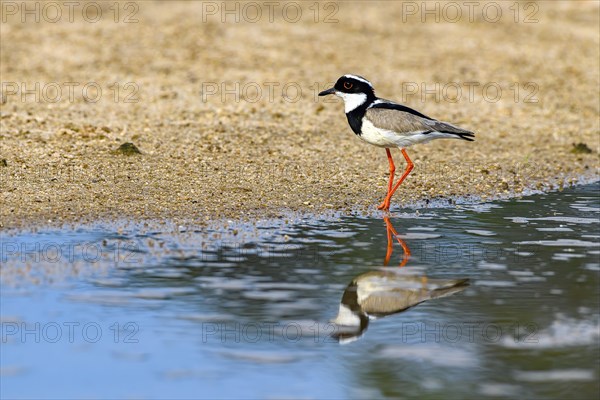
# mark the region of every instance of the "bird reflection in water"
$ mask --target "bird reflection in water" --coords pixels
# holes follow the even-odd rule
[[[401,246],[403,250],[403,258],[400,267],[405,266],[411,254],[408,246],[404,240],[400,238],[400,236],[394,228],[390,220],[389,216],[384,216],[384,221],[386,225],[387,237],[387,246],[386,255],[384,261],[384,266],[388,266],[393,250],[393,239],[395,238]]]
[[[469,284],[467,279],[431,279],[424,275],[424,270],[415,266],[405,268],[382,268],[364,273],[354,278],[345,290],[342,297],[337,317],[332,322],[337,326],[333,336],[343,344],[360,338],[367,328],[370,320],[402,312],[427,300],[445,297],[464,290]],[[404,267],[410,256],[410,250],[406,242],[399,237],[388,216],[384,216],[387,234],[387,248],[383,266],[388,265],[393,252],[394,239],[399,243],[403,251],[403,257],[399,267]]]

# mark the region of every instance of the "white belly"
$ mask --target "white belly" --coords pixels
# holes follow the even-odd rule
[[[437,132],[432,132],[425,134],[418,132],[397,133],[389,130],[380,129],[374,126],[370,121],[363,119],[362,128],[362,134],[359,136],[362,140],[379,147],[390,148],[405,148],[420,143],[425,143],[432,140],[440,138],[454,138],[454,135]]]

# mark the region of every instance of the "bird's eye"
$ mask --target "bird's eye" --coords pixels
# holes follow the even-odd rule
[[[353,84],[349,82],[344,82],[343,85],[345,89],[351,89],[353,86]]]

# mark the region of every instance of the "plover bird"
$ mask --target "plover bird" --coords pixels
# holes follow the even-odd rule
[[[402,312],[425,301],[449,296],[466,289],[469,285],[469,279],[435,279],[419,274],[420,270],[416,268],[393,269],[385,268],[364,273],[354,278],[344,291],[336,318],[330,321],[337,326],[333,336],[343,344],[358,339],[367,329],[370,320]]]
[[[446,122],[438,121],[410,108],[392,101],[378,98],[375,94],[372,84],[366,79],[360,76],[348,74],[339,78],[333,88],[320,92],[318,96],[323,96],[333,94],[343,99],[345,106],[345,111],[350,127],[359,138],[369,143],[386,149],[390,174],[387,194],[383,202],[379,205],[378,209],[389,210],[391,198],[396,190],[413,169],[413,164],[406,152],[406,148],[415,144],[428,142],[435,139],[450,138],[473,141],[474,133]],[[407,167],[397,183],[393,184],[395,168],[390,149],[399,148],[407,163]]]

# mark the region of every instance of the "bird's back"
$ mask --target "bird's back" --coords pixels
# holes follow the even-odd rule
[[[446,122],[435,120],[407,107],[392,103],[379,103],[374,105],[366,110],[365,117],[377,128],[393,132],[400,136],[406,136],[418,133],[425,134],[436,132],[442,133],[469,141],[473,141],[474,133]]]

